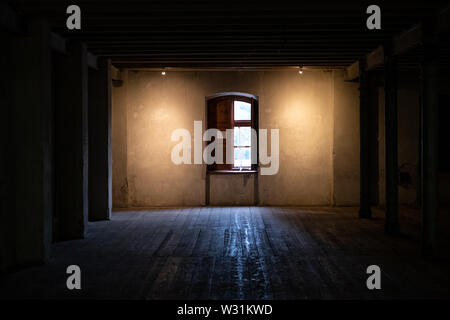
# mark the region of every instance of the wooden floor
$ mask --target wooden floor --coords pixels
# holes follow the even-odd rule
[[[357,209],[317,208],[239,207],[204,207],[114,212],[111,221],[90,223],[86,239],[53,244],[52,259],[46,266],[27,269],[8,275],[3,283],[2,298],[71,298],[178,299],[345,299],[450,298],[450,264],[446,262],[426,262],[420,258],[419,242],[412,229],[399,237],[390,237],[383,234],[383,218],[379,215],[370,220],[357,219]],[[66,289],[66,267],[72,264],[80,265],[82,272],[82,290],[70,291]],[[382,290],[367,290],[366,285],[366,267],[373,264],[380,265],[382,273]]]

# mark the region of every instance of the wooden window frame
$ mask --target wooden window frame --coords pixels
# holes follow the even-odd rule
[[[215,97],[207,98],[206,118],[208,122],[206,127],[211,128],[209,121],[209,110],[210,104],[223,100],[227,100],[230,105],[229,120],[229,129],[234,130],[235,127],[249,127],[256,130],[257,134],[256,141],[252,142],[258,144],[258,98],[245,94],[242,95],[234,93],[235,94],[221,94]],[[256,173],[258,169],[259,158],[257,154],[257,163],[253,164],[249,167],[235,167],[234,164],[217,164],[207,165],[207,171],[210,173]],[[234,120],[234,101],[240,101],[250,103],[251,107],[251,120]],[[239,147],[234,146],[234,139],[233,142],[233,160],[234,158],[234,149]],[[225,139],[224,149],[227,149],[227,142]],[[224,163],[226,159],[224,152]]]
[[[248,98],[244,97],[237,97],[230,100],[232,101],[231,106],[231,118],[233,133],[236,126],[237,127],[248,127],[253,128],[253,118],[254,118],[253,114],[254,112],[253,99]],[[249,103],[251,108],[250,112],[251,118],[250,120],[235,120],[234,107],[234,105],[236,101],[240,101],[242,102]],[[236,170],[241,171],[241,168],[244,170],[251,170],[252,168],[252,163],[249,167],[237,167],[233,164],[231,168],[233,169],[231,170]],[[250,147],[251,149],[251,145],[249,146],[235,146],[234,143],[234,139],[233,142],[233,160],[234,158],[234,153],[236,148],[241,148]]]

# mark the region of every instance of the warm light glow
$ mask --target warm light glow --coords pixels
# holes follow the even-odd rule
[[[303,68],[302,70],[301,66],[298,72],[300,74],[304,73],[303,72]]]
[[[167,72],[163,71],[161,73],[163,76],[167,74],[165,73]]]

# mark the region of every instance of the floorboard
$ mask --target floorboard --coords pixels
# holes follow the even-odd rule
[[[52,246],[52,256],[48,264],[6,274],[1,287],[1,298],[64,299],[299,299],[357,299],[450,298],[450,264],[448,260],[426,261],[421,258],[417,227],[402,225],[402,234],[396,238],[383,234],[384,216],[375,210],[373,219],[358,219],[357,208],[236,207],[190,207],[186,208],[168,208],[114,212],[110,221],[91,222],[85,239],[56,243]],[[82,291],[68,291],[65,286],[67,265],[78,264],[82,271]],[[366,286],[366,268],[371,264],[380,265],[382,273],[382,290],[368,290]]]

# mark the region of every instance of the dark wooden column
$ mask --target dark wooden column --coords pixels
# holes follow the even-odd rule
[[[0,51],[0,70],[3,70],[3,75],[0,79],[0,104],[2,107],[2,116],[0,120],[0,217],[1,221],[0,226],[0,274],[9,268],[14,265],[15,247],[14,241],[15,234],[14,230],[15,220],[14,207],[15,190],[14,175],[14,170],[10,169],[15,167],[15,153],[13,114],[14,114],[13,99],[14,82],[12,80],[15,71],[13,67],[13,35],[3,30],[0,30],[0,36],[3,40],[4,49]]]
[[[396,58],[389,53],[389,48],[385,48],[386,51],[384,64],[385,70],[385,144],[386,162],[385,166],[386,180],[386,217],[385,232],[394,235],[399,233],[398,212],[398,124],[397,101],[397,76],[398,78]]]
[[[12,106],[1,106],[1,108],[14,108],[11,114],[14,142],[14,152],[8,155],[14,158],[14,166],[8,170],[14,170],[15,188],[15,198],[9,199],[15,205],[15,213],[10,211],[7,215],[13,215],[14,221],[14,226],[8,226],[12,231],[13,237],[11,245],[15,245],[14,263],[18,266],[44,263],[50,254],[52,230],[53,195],[53,175],[52,160],[53,152],[51,86],[51,66],[50,27],[45,21],[37,21],[30,24],[30,34],[23,37],[18,37],[13,40],[13,49],[12,66],[13,74],[11,78],[13,93]]]
[[[364,60],[359,61],[360,71],[359,69],[360,91],[360,201],[359,218],[371,218],[370,197],[370,165],[369,146],[370,140],[369,107],[369,103],[368,99],[369,95],[368,78],[368,72],[364,71],[365,66]]]
[[[106,59],[98,60],[98,70],[94,69],[89,69],[89,113],[88,117],[89,127],[89,221],[104,220],[109,220],[112,206],[112,188],[111,125],[111,65],[110,60]]]
[[[424,60],[422,64],[422,81],[423,95],[422,118],[422,252],[425,257],[433,257],[436,253],[437,231],[436,219],[438,208],[438,133],[439,117],[438,113],[439,105],[439,74],[437,36],[431,33],[425,33],[424,44]]]
[[[87,54],[86,46],[81,43],[74,43],[71,47],[67,56],[55,56],[54,76],[55,124],[55,142],[56,154],[55,158],[56,168],[56,199],[58,234],[58,240],[84,238],[88,215],[88,77]]]

